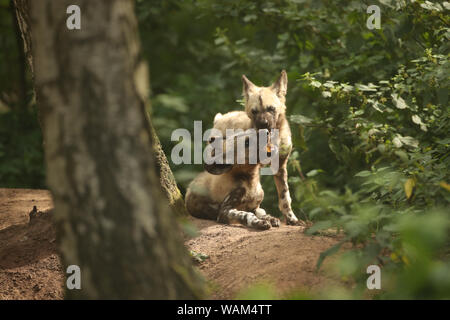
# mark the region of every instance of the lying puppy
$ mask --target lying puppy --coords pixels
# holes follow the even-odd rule
[[[236,222],[254,228],[264,230],[269,229],[271,226],[278,227],[280,223],[279,219],[266,214],[265,210],[259,207],[265,195],[260,183],[260,163],[251,164],[249,160],[250,158],[249,137],[244,133],[236,134],[222,138],[226,135],[224,130],[220,136],[212,137],[209,142],[214,142],[215,139],[222,139],[223,147],[223,164],[205,164],[205,171],[198,175],[190,184],[186,194],[185,201],[188,212],[193,216],[198,218],[205,219],[216,220],[221,223],[230,224]],[[238,154],[238,139],[245,139],[245,160],[243,164],[238,164],[237,160]],[[225,161],[227,156],[233,150],[234,164],[226,164]],[[221,120],[216,117],[215,122],[215,126],[222,127]],[[231,139],[234,143],[230,144]],[[227,147],[233,149],[227,150]],[[247,126],[247,123],[242,124]]]
[[[268,87],[259,87],[254,84],[244,76],[242,77],[243,83],[243,93],[245,101],[245,111],[235,111],[222,115],[220,114],[216,115],[214,126],[221,130],[241,128],[245,130],[250,128],[271,130],[278,129],[278,134],[277,141],[272,141],[275,145],[279,146],[279,167],[274,176],[279,202],[279,209],[285,217],[287,224],[294,225],[304,224],[303,221],[299,221],[293,212],[291,206],[291,200],[288,183],[287,168],[288,158],[292,148],[291,133],[286,116],[285,98],[287,91],[287,75],[284,69],[275,83]]]

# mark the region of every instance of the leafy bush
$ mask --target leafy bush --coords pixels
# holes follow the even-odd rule
[[[364,284],[364,265],[375,264],[386,265],[387,287],[381,297],[402,298],[430,298],[449,297],[450,283],[448,257],[445,250],[448,250],[449,213],[444,208],[450,203],[450,175],[449,142],[448,136],[450,120],[446,94],[449,88],[448,70],[449,66],[448,56],[432,54],[431,49],[427,49],[424,56],[399,67],[397,74],[388,80],[380,80],[377,85],[345,84],[334,81],[321,82],[308,73],[303,76],[310,86],[317,89],[326,101],[322,105],[325,110],[334,110],[317,117],[317,121],[309,121],[325,128],[329,134],[329,144],[348,181],[345,195],[339,195],[331,191],[321,191],[302,198],[302,185],[297,192],[302,206],[311,208],[310,217],[320,216],[325,220],[310,229],[310,234],[321,228],[337,227],[346,233],[345,241],[350,241],[363,247],[344,254],[341,261],[345,276],[358,274],[359,284]],[[365,166],[371,169],[353,173]],[[442,257],[446,263],[432,258]],[[355,179],[350,180],[348,175],[354,175]],[[328,253],[333,253],[336,248],[332,248]]]
[[[0,188],[6,187],[13,188],[45,188],[45,178],[42,139],[36,112],[34,108],[31,110],[15,110],[4,113],[0,113]]]

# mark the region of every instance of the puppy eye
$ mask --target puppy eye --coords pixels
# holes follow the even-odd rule
[[[211,137],[209,140],[209,143],[213,143],[215,141],[215,137]]]
[[[267,111],[272,112],[276,111],[275,110],[275,107],[271,106],[268,106],[267,109]]]
[[[253,109],[251,110],[252,114],[257,114],[258,111],[255,109]]]

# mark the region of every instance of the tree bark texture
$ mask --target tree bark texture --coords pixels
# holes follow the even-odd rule
[[[15,10],[16,15],[16,19],[19,29],[20,29],[23,42],[23,47],[26,60],[29,66],[32,73],[33,74],[32,50],[31,33],[29,29],[30,24],[29,19],[29,8],[28,4],[29,0],[14,0],[13,3]]]
[[[60,248],[65,266],[75,264],[81,268],[82,289],[68,291],[68,297],[85,298],[111,298],[188,299],[202,297],[203,282],[193,268],[172,211],[162,195],[161,188],[155,169],[155,151],[153,147],[157,136],[149,130],[145,105],[148,100],[148,81],[147,66],[141,58],[137,24],[132,0],[34,0],[30,1],[16,0],[16,4],[24,2],[28,7],[31,36],[35,85],[44,135],[48,185],[53,195],[56,219],[60,236]],[[66,26],[66,8],[74,3],[81,8],[81,30],[68,30]]]
[[[164,195],[168,198],[169,204],[177,215],[182,216],[188,216],[183,197],[178,187],[175,179],[171,170],[166,156],[161,146],[158,136],[154,130],[147,112],[146,113],[146,118],[149,122],[147,128],[153,136],[152,142],[156,163],[156,169]],[[32,53],[32,41],[31,37],[32,33],[29,15],[29,0],[13,0],[16,13],[16,19],[22,35],[24,51],[26,60],[34,78],[34,71]]]

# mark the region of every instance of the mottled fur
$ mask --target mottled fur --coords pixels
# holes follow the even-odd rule
[[[273,141],[274,144],[279,146],[279,169],[274,178],[278,194],[279,204],[279,208],[285,217],[288,224],[294,225],[299,224],[299,221],[293,212],[291,206],[291,200],[288,183],[287,170],[287,163],[292,147],[291,133],[288,122],[286,118],[286,108],[285,104],[287,89],[287,75],[284,69],[275,83],[268,87],[259,87],[252,83],[245,75],[242,77],[243,83],[243,93],[245,101],[245,111],[236,111],[228,113],[224,115],[218,114],[215,120],[215,126],[221,130],[228,128],[239,128],[246,129],[250,128],[263,129],[279,129],[278,141]]]
[[[251,227],[264,230],[274,226],[279,226],[279,220],[267,214],[260,206],[264,196],[264,193],[260,183],[260,164],[249,164],[248,149],[246,149],[246,159],[245,164],[223,165],[204,165],[207,170],[198,175],[191,183],[188,188],[185,199],[188,212],[193,216],[198,218],[216,220],[222,223],[239,223]],[[219,115],[214,122],[214,127],[222,131],[223,136],[225,136],[225,129],[227,128],[226,117],[222,119]],[[241,127],[235,125],[235,129],[246,129],[249,123],[248,120],[241,122]],[[226,141],[224,138],[224,158],[226,153]],[[235,139],[234,135],[225,139]],[[233,144],[236,148],[237,143]],[[233,153],[237,156],[237,152]]]

